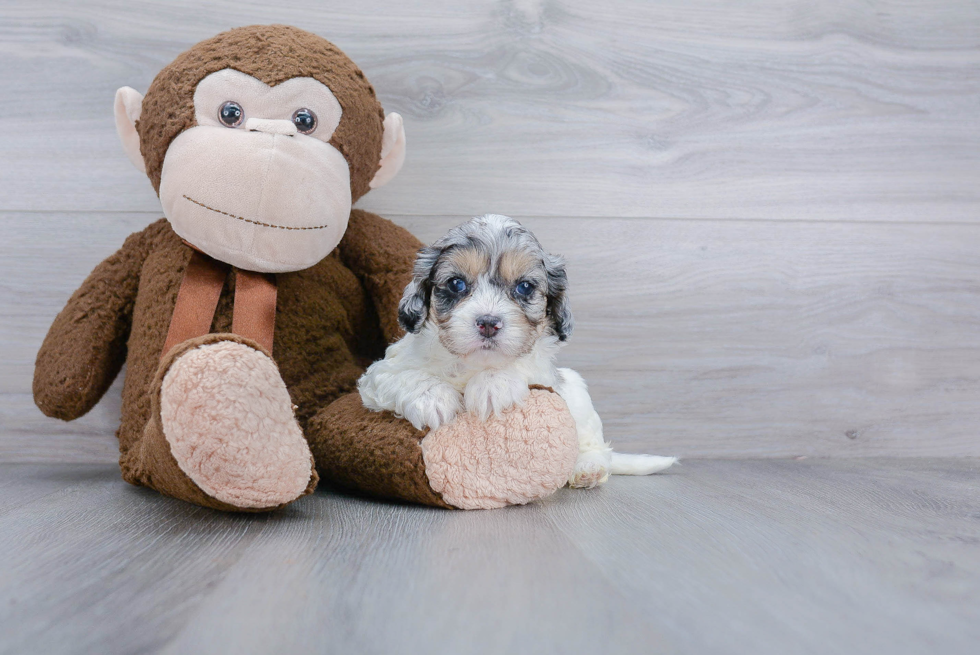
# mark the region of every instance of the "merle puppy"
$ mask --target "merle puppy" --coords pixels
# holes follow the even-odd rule
[[[664,470],[675,462],[677,458],[615,453],[604,440],[602,425],[581,375],[570,369],[555,367],[558,350],[572,332],[572,317],[566,293],[567,280],[563,258],[545,252],[534,235],[515,220],[501,215],[484,215],[457,226],[432,245],[420,250],[414,268],[414,278],[405,291],[399,307],[399,320],[408,334],[388,348],[384,359],[372,364],[357,384],[366,408],[389,411],[410,421],[417,429],[436,428],[451,421],[460,412],[469,411],[485,420],[525,401],[530,385],[538,384],[553,388],[565,401],[576,424],[580,453],[569,485],[588,489],[606,481],[609,474],[644,475]]]

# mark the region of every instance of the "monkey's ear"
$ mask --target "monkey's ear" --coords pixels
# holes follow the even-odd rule
[[[381,153],[380,167],[369,184],[370,188],[378,188],[388,183],[400,170],[404,162],[406,150],[406,140],[402,117],[398,114],[393,112],[387,114],[383,124],[384,130]]]
[[[142,107],[143,95],[131,87],[122,87],[116,91],[114,106],[114,111],[116,128],[124,149],[132,164],[141,172],[145,173],[145,163],[140,150],[139,136],[136,129],[136,122],[140,116]]]

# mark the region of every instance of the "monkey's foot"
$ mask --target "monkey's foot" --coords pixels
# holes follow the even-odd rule
[[[311,452],[293,413],[291,400],[276,366],[269,356],[237,338],[216,340],[212,339],[179,355],[164,375],[160,391],[160,417],[164,435],[179,468],[206,494],[234,508],[249,509],[272,508],[290,502],[312,490],[313,465]]]
[[[522,407],[514,407],[484,422],[471,413],[460,414],[454,422],[428,433],[420,442],[430,486],[449,504],[462,509],[487,509],[527,503],[548,496],[566,484],[573,469],[578,448],[575,425],[567,406],[558,394],[545,389],[532,389]]]
[[[307,431],[321,477],[330,483],[376,495],[447,508],[486,509],[531,502],[548,496],[565,485],[572,473],[579,447],[574,421],[562,397],[547,389],[532,387],[524,407],[515,407],[484,422],[469,413],[459,414],[453,422],[426,433],[414,428],[407,420],[395,417],[391,412],[373,412],[364,407],[358,392],[342,396],[311,419]]]

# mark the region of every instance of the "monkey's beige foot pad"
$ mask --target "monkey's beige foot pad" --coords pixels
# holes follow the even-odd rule
[[[164,435],[178,466],[202,491],[223,503],[242,509],[272,508],[289,502],[306,493],[312,474],[312,455],[294,415],[291,400],[275,364],[266,354],[236,339],[204,343],[179,355],[164,374],[160,392],[160,416]]]
[[[308,435],[322,479],[339,485],[380,496],[444,507],[467,509],[486,509],[525,503],[548,496],[567,483],[575,465],[578,447],[574,422],[563,400],[550,390],[532,388],[525,405],[483,423],[469,415],[459,415],[453,423],[426,434],[388,412],[367,411],[356,392],[341,397],[310,420]]]
[[[430,485],[449,504],[462,509],[487,509],[527,503],[547,496],[566,484],[574,468],[578,451],[575,424],[563,400],[557,394],[547,390],[532,390],[524,407],[511,409],[499,417],[483,422],[470,413],[460,414],[454,422],[427,434],[420,444]]]

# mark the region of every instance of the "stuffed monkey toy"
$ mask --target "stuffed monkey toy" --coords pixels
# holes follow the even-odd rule
[[[574,424],[562,400],[548,389],[533,390],[527,405],[482,425],[466,417],[430,433],[419,432],[401,418],[365,410],[353,389],[366,366],[383,355],[386,344],[401,336],[396,309],[421,244],[410,233],[380,217],[351,207],[362,195],[392,179],[404,162],[405,138],[400,115],[384,113],[365,75],[342,51],[320,37],[293,27],[277,25],[236,28],[191,47],[158,74],[144,97],[130,87],[118,90],[115,105],[116,124],[127,154],[157,190],[166,217],[127,238],[121,249],[96,267],[54,321],[38,353],[33,386],[35,402],[46,415],[71,421],[92,409],[126,362],[119,444],[123,479],[198,505],[229,511],[263,511],[281,507],[314,490],[319,478],[366,493],[443,507],[476,508],[522,503],[550,494],[568,480],[577,452]]]

